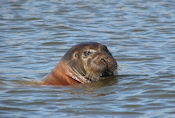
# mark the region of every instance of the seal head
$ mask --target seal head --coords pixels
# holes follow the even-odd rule
[[[96,81],[106,78],[104,77],[113,76],[114,74],[114,72],[117,68],[117,63],[110,52],[109,51],[106,46],[99,43],[93,42],[90,42],[86,43],[81,43],[73,47],[63,56],[62,60],[69,66],[79,79],[76,80],[81,81],[81,83],[84,83]]]
[[[113,76],[115,71],[117,68],[117,63],[115,59],[114,59],[112,55],[109,51],[106,46],[96,42],[90,42],[86,43],[81,43],[72,47],[71,49],[67,51],[67,52],[62,58],[55,68],[52,71],[45,79],[44,82],[45,84],[60,85],[70,85],[80,83],[88,83],[104,79],[107,77]]]

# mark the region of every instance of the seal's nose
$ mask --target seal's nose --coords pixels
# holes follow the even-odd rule
[[[110,62],[109,57],[105,55],[103,56],[102,56],[100,60],[105,64],[108,65]]]
[[[106,63],[110,63],[116,61],[113,59],[114,58],[107,55],[103,55],[100,60]]]
[[[107,68],[111,68],[109,69],[113,70],[117,69],[117,64],[116,60],[112,57],[107,55],[103,55],[105,56],[102,56],[100,60],[105,64],[109,67]]]
[[[100,60],[105,63],[108,63],[108,60],[106,58],[102,57]]]

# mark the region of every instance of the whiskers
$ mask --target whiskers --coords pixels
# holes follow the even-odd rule
[[[86,78],[91,81],[97,81],[101,79],[102,79],[101,76],[101,74],[97,73],[99,74],[95,74],[94,72],[87,72],[85,78]]]
[[[94,74],[94,72],[88,72],[85,77],[86,78],[92,82],[93,82],[105,79],[109,78],[115,75],[113,73],[112,71],[111,74],[108,75],[104,73],[98,73]]]
[[[90,81],[92,82],[93,80],[93,82],[96,81],[102,80],[107,78],[111,78],[112,76],[117,75],[117,64],[114,64],[109,67],[108,66],[104,67],[102,67],[98,65],[94,64],[93,67],[94,68],[88,71],[86,71],[86,73],[85,78],[86,78]],[[96,71],[92,70],[95,68]]]

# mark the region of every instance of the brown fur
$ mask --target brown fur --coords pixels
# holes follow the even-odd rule
[[[63,57],[59,63],[56,66],[46,77],[43,81],[42,83],[45,85],[64,85],[62,86],[68,85],[72,85],[80,83],[88,83],[102,79],[106,76],[114,75],[113,74],[114,70],[118,69],[117,68],[117,64],[111,53],[108,51],[107,47],[101,44],[95,42],[91,42],[89,43],[81,43],[72,47]],[[87,54],[86,50],[87,51],[91,51],[91,54]],[[86,55],[85,53],[86,51]]]
[[[65,73],[71,73],[71,71],[69,67],[70,66],[68,66],[63,62],[65,61],[60,61],[52,71],[47,76],[44,80],[43,83],[45,85],[65,85],[63,86],[67,85],[71,85],[81,83],[77,81],[72,78]]]

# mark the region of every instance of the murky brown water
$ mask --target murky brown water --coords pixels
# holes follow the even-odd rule
[[[90,117],[141,118],[171,118],[175,117],[175,1],[171,0],[148,0],[91,0],[25,0],[0,0],[0,117],[3,118],[59,118],[64,117],[79,118]],[[107,45],[109,49],[117,60],[119,65],[119,76],[109,81],[103,81],[88,85],[82,85],[75,87],[63,87],[41,86],[35,85],[33,82],[41,80],[56,64],[59,60],[70,47],[80,42],[86,41],[96,41]]]

